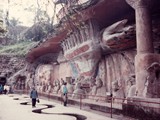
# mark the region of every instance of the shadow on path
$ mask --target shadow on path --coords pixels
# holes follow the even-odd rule
[[[47,106],[43,108],[39,108],[32,110],[32,112],[40,114],[44,114],[57,115],[66,115],[71,116],[76,118],[76,120],[86,120],[87,118],[87,117],[79,114],[71,113],[51,113],[43,112],[42,110],[55,107],[55,106],[47,104],[40,104],[45,106]],[[21,102],[23,103],[19,103],[22,105],[29,105],[29,102]]]

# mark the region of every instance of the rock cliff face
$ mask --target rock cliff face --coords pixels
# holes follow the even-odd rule
[[[159,82],[157,82],[159,79],[159,68],[153,67],[151,59],[150,68],[148,68],[148,73],[147,70],[143,64],[143,59],[141,62],[140,66],[144,67],[145,73],[140,73],[142,78],[139,78],[137,82],[135,79],[135,57],[137,53],[135,45],[136,45],[135,41],[135,29],[134,25],[126,26],[126,20],[123,20],[112,25],[107,28],[103,31],[100,31],[95,21],[89,21],[86,24],[87,27],[81,28],[79,32],[69,34],[61,43],[63,51],[59,53],[56,63],[54,57],[50,57],[50,61],[44,62],[43,64],[43,60],[33,64],[36,64],[30,72],[30,77],[27,78],[30,79],[30,82],[26,82],[27,86],[32,87],[34,84],[40,92],[47,92],[51,93],[54,92],[59,94],[63,83],[67,81],[69,91],[73,92],[72,98],[80,98],[74,94],[82,93],[95,96],[105,96],[106,92],[111,93],[116,97],[124,98],[136,95],[137,90],[146,96],[154,97],[151,95],[158,97],[159,95],[155,89],[151,89],[156,83],[158,84],[156,87],[158,91]],[[157,62],[157,66],[159,67],[159,54],[152,57]],[[155,51],[158,53],[157,47],[159,44],[157,40],[160,37],[156,36],[156,43]],[[156,79],[154,84],[150,80],[152,77]],[[101,98],[95,97],[90,97],[96,100],[101,100]],[[151,76],[149,72],[154,72]],[[157,29],[154,25],[154,30]],[[87,96],[83,96],[84,99]],[[154,34],[158,32],[155,31]],[[32,66],[32,64],[29,65]]]
[[[24,58],[10,55],[0,55],[0,73],[6,73],[8,76],[9,77],[13,75],[13,74],[17,72],[23,68],[24,68],[25,64],[25,59]]]
[[[128,84],[128,80],[130,83],[131,76],[134,76],[134,70],[135,72],[134,63],[134,58],[137,51],[132,47],[135,46],[135,37],[127,39],[130,40],[126,43],[122,40],[129,34],[122,34],[124,35],[119,34],[118,36],[114,36],[116,33],[121,31],[122,33],[126,32],[131,33],[135,36],[134,29],[130,32],[131,29],[126,28],[124,30],[124,23],[121,27],[121,22],[115,23],[119,26],[118,31],[114,30],[115,28],[115,24],[107,29],[106,27],[102,37],[100,33],[101,32],[98,28],[98,24],[93,20],[86,23],[80,30],[79,32],[73,33],[67,36],[62,43],[63,53],[64,54],[60,53],[57,62],[50,62],[47,64],[39,64],[35,69],[35,77],[33,78],[40,92],[55,91],[53,92],[59,93],[59,91],[63,82],[62,81],[68,82],[70,91],[74,91],[76,94],[78,90],[82,93],[102,96],[106,94],[106,92],[115,93],[114,95],[116,96],[118,91],[118,97],[126,97],[128,94],[127,89],[129,89]],[[105,33],[111,29],[115,32],[111,33],[111,35],[117,38],[118,42],[113,39],[108,39]],[[116,47],[110,47],[111,43],[115,44]],[[131,47],[128,43],[129,42],[134,43]],[[108,49],[103,49],[104,45]],[[127,47],[122,46],[122,41],[125,46]],[[101,98],[96,98],[94,99],[98,100]],[[75,88],[70,86],[75,85]],[[72,96],[76,99],[75,95]],[[134,27],[129,27],[130,28]]]
[[[25,89],[26,76],[25,75],[25,66],[26,62],[25,64],[25,59],[21,57],[10,55],[0,55],[0,74],[4,76],[5,75],[7,79],[7,83],[6,84],[11,86],[12,87],[16,89]]]
[[[130,87],[128,86],[129,84],[130,86],[129,82],[133,82],[132,86],[133,85],[135,84],[135,80],[131,81],[130,80],[134,74],[135,69],[134,66],[134,59],[136,52],[134,49],[130,49],[132,50],[123,51],[102,57],[98,64],[96,70],[94,70],[95,74],[95,76],[91,76],[85,75],[84,76],[77,71],[75,66],[70,62],[64,62],[57,65],[49,64],[42,64],[37,67],[36,70],[34,79],[37,86],[37,89],[41,92],[45,92],[49,91],[59,93],[58,91],[60,90],[62,84],[61,83],[62,80],[65,81],[69,78],[69,84],[73,85],[79,83],[78,85],[82,87],[86,85],[88,85],[88,86],[90,90],[85,89],[89,94],[102,96],[106,94],[106,92],[113,92],[115,96],[120,95],[117,97],[126,97],[128,96],[128,92],[127,92]],[[75,92],[73,93],[76,93],[76,91],[82,91],[79,86],[78,90],[72,88]],[[84,63],[86,64],[82,63],[87,67],[89,63],[89,62]],[[117,82],[117,87],[113,84]],[[100,80],[102,82],[97,82]],[[90,84],[92,84],[93,82],[94,86]],[[89,91],[92,92],[93,93],[89,93]],[[85,61],[81,61],[79,62],[83,62]],[[74,98],[76,98],[75,96],[74,94]],[[100,85],[98,84],[101,83]]]
[[[4,56],[0,57],[0,73],[7,73],[10,81],[14,81],[12,83],[14,89],[29,89],[34,86],[36,86],[39,92],[60,94],[61,88],[64,82],[67,82],[68,91],[73,94],[69,96],[75,98],[80,98],[79,94],[84,94],[81,98],[92,98],[97,101],[105,99],[95,96],[106,96],[107,92],[115,97],[124,98],[135,96],[155,98],[160,98],[160,76],[159,78],[160,70],[160,21],[158,17],[152,21],[153,29],[154,49],[157,54],[154,53],[150,54],[137,55],[136,44],[139,45],[136,41],[136,32],[135,24],[131,24],[133,19],[129,17],[133,11],[124,0],[110,2],[106,2],[108,0],[84,0],[80,1],[88,1],[80,8],[73,6],[74,2],[68,6],[69,5],[64,5],[66,8],[61,9],[58,16],[60,23],[56,28],[56,32],[41,43],[33,49],[31,50],[28,58],[30,63],[25,66],[24,60],[14,56]],[[97,6],[90,3],[91,2],[95,3],[98,2]],[[138,41],[137,42],[144,44],[140,47],[148,45]],[[66,14],[70,20],[65,19]],[[145,32],[142,35],[141,32],[137,33],[143,36]],[[4,45],[6,42],[1,40]],[[115,14],[111,14],[113,10]],[[105,3],[105,6],[101,5]],[[93,95],[88,97],[87,95]],[[136,65],[136,60],[138,61]]]

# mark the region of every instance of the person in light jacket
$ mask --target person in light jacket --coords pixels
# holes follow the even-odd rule
[[[30,93],[30,97],[32,100],[32,107],[36,107],[36,101],[38,97],[38,93],[36,89],[33,87],[31,92]]]
[[[68,83],[64,82],[64,84],[62,88],[63,96],[64,106],[67,106],[67,95],[68,91],[66,85]]]

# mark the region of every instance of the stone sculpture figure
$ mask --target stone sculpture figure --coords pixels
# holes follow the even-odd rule
[[[132,85],[128,91],[127,97],[130,97],[137,96],[136,89],[136,85]]]
[[[78,83],[79,82],[83,81],[84,77],[85,76],[79,76],[79,78],[78,76],[76,80],[75,78],[74,84]]]
[[[15,89],[17,89],[18,90],[20,85],[20,81],[18,80],[16,80],[15,85]]]
[[[66,77],[67,86],[66,84],[66,86],[68,90],[68,94],[69,93],[68,96],[71,96],[69,94],[72,94],[74,90],[73,85],[72,86],[71,81],[72,77]]]
[[[114,101],[118,103],[122,103],[123,101],[124,100],[120,100],[116,99],[117,98],[124,98],[125,96],[124,97],[124,92],[123,87],[118,84],[118,80],[116,80],[112,82],[112,90],[113,96],[114,98],[115,96],[115,100]]]
[[[74,93],[73,91],[72,98],[76,99],[80,99],[80,95],[83,95],[81,96],[83,100],[84,97],[85,99],[85,92],[82,88],[81,90],[81,83],[77,82],[79,83],[76,83]]]
[[[26,81],[26,87],[28,90],[31,86],[32,77],[32,73],[28,73]]]
[[[78,30],[77,34],[78,33],[79,40],[82,45],[83,42],[82,35],[81,34],[81,30]]]
[[[86,41],[89,40],[90,36],[90,34],[89,30],[90,32],[89,27],[88,25],[85,25],[85,30],[84,28],[86,39]]]
[[[61,94],[63,91],[62,92],[64,83],[64,81],[62,77],[60,80],[60,88],[58,92],[58,94]]]
[[[97,90],[101,88],[103,85],[103,83],[101,79],[100,78],[96,78],[96,82]]]
[[[145,84],[147,79],[148,74],[146,70],[141,70],[141,71],[136,74],[138,74],[140,75],[137,75],[136,80],[136,90],[137,96],[142,97],[144,97]],[[139,81],[138,83],[137,85],[137,81]]]
[[[54,92],[58,93],[58,92],[60,89],[60,82],[57,78],[57,80],[55,80],[54,91]]]
[[[106,90],[104,86],[103,85],[103,80],[102,82],[101,78],[97,77],[96,80],[96,96],[104,96],[106,94]],[[94,99],[97,101],[101,100],[105,100],[105,98],[97,97]]]
[[[95,96],[104,96],[104,95],[106,92],[105,87],[103,87],[103,82],[100,78],[96,77],[98,78],[91,77],[90,82],[90,86],[91,90],[89,94],[92,95],[88,97],[97,101],[100,100],[101,100],[103,99]]]
[[[131,75],[127,81],[126,91],[126,95],[127,97],[131,97],[136,96],[136,88],[135,79],[135,75]]]
[[[39,83],[37,86],[37,91],[40,92],[41,92],[42,84],[42,82],[40,80]]]
[[[68,51],[71,47],[71,44],[68,38],[66,40],[68,47]]]
[[[86,29],[87,29],[85,25],[82,30],[83,30],[83,32],[84,42],[87,41],[87,36],[86,31],[87,33]]]
[[[71,48],[75,47],[74,46],[74,42],[71,35],[70,37],[69,35],[69,39],[71,44]]]
[[[68,44],[70,50],[71,46],[71,42],[69,38],[70,37],[67,37],[65,38]]]
[[[22,88],[24,91],[25,87],[25,80],[22,80]]]
[[[83,43],[85,41],[84,30],[85,29],[81,29],[80,32],[81,38]]]
[[[74,46],[78,45],[77,44],[77,41],[74,33],[72,33],[72,38],[74,42]]]
[[[69,45],[67,40],[65,39],[66,50],[70,49],[69,48]]]
[[[64,40],[62,43],[63,48],[64,52],[67,48],[66,49],[66,44]]]
[[[65,46],[63,41],[61,44],[61,46],[63,49],[64,52],[65,50]]]
[[[95,81],[93,82],[91,82],[90,86],[91,90],[90,93],[91,97],[90,95],[89,98],[94,98],[95,94],[96,96],[97,91],[97,87],[95,83]]]
[[[41,92],[45,92],[45,82],[43,81],[42,83]]]
[[[40,80],[37,84],[37,91],[40,92],[41,92],[41,84]]]
[[[75,32],[75,36],[77,41],[78,46],[81,42],[79,37],[79,33],[77,32]]]
[[[147,72],[149,73],[146,80],[145,84],[144,97],[156,98],[160,98],[160,63],[156,62],[154,62],[147,68]]]
[[[52,91],[52,86],[50,80],[47,85],[46,93],[47,91],[47,93],[51,93]]]
[[[61,87],[64,83],[64,81],[62,77],[60,81],[60,85]]]
[[[73,34],[71,34],[71,38],[73,42],[73,47],[77,46],[76,45],[76,41],[75,38]]]

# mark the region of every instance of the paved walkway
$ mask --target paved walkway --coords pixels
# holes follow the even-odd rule
[[[0,95],[0,120],[114,120],[112,119],[107,117],[86,111],[80,110],[80,109],[69,106],[65,107],[63,105],[53,102],[45,100],[40,99],[40,103],[37,103],[37,104],[36,108],[32,108],[31,104],[31,100],[25,95],[16,95],[12,94],[14,95]],[[48,108],[49,107],[51,108]]]

